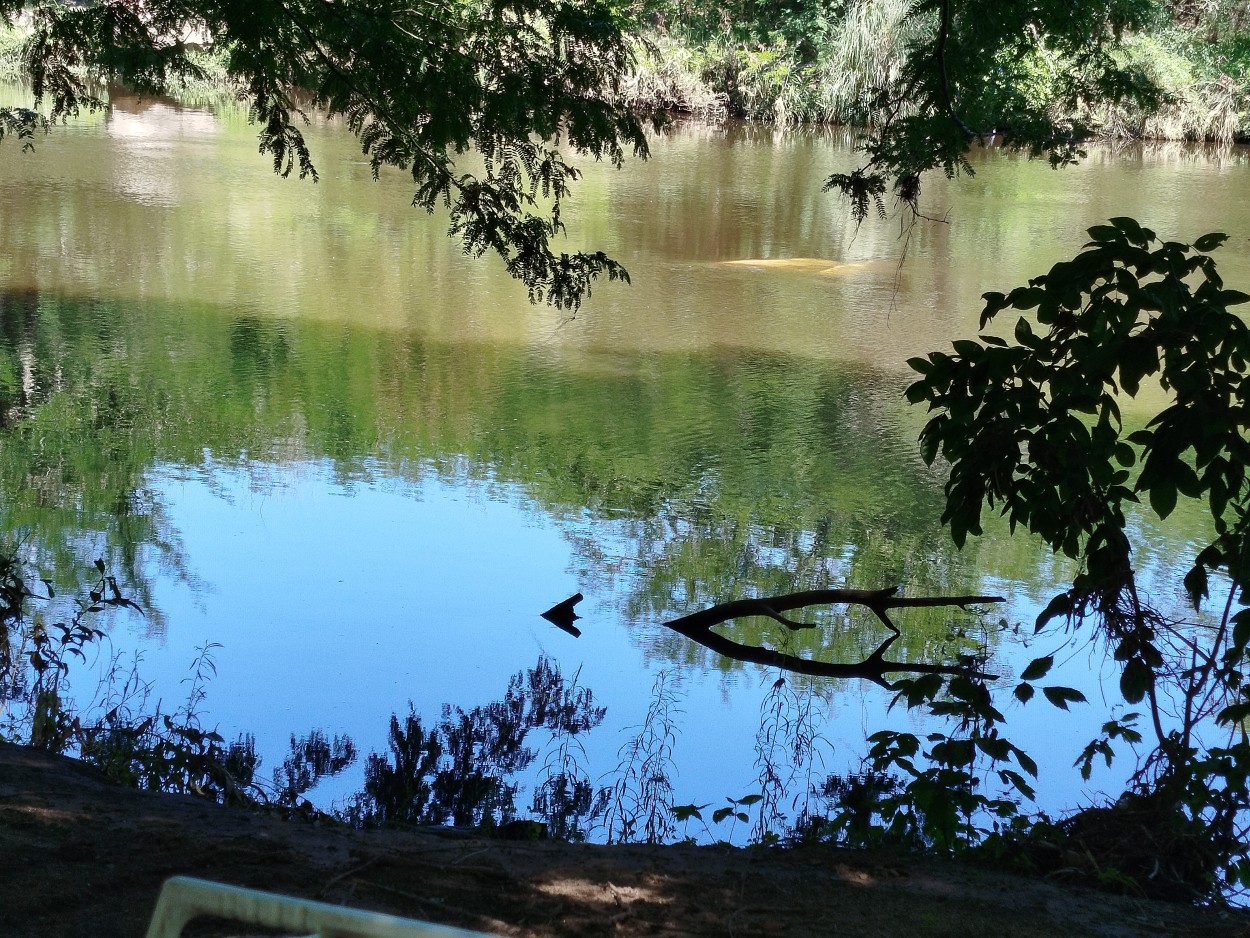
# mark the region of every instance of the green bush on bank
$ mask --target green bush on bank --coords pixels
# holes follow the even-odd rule
[[[907,17],[911,4],[905,0],[881,0],[871,3],[850,3],[837,17],[821,8],[797,6],[789,18],[770,11],[768,20],[710,22],[674,11],[665,16],[653,15],[639,30],[638,56],[631,90],[637,103],[661,106],[705,119],[709,115],[775,122],[859,123],[864,119],[865,103],[874,90],[896,81],[916,27]]]
[[[17,28],[7,28],[0,24],[0,80],[7,82],[15,82],[20,78],[21,60],[21,52],[25,37],[25,32]]]
[[[1098,102],[1090,107],[1088,117],[1104,136],[1228,143],[1250,137],[1250,84],[1244,71],[1231,60],[1217,61],[1174,34],[1133,36],[1129,39],[1121,55],[1124,65],[1149,77],[1165,95],[1161,109],[1149,111],[1112,102]],[[1225,67],[1241,73],[1240,77],[1227,71]]]
[[[924,25],[911,16],[912,4],[900,0],[862,0],[817,13],[803,4],[743,7],[744,20],[714,19],[671,9],[640,18],[638,61],[629,89],[635,100],[713,121],[727,117],[776,122],[872,123],[872,93],[895,82]],[[1164,105],[1153,110],[1109,100],[1085,101],[1076,113],[1056,113],[1065,77],[1077,67],[1074,62],[1043,47],[1022,58],[1006,51],[987,68],[986,81],[998,90],[997,101],[1043,107],[1063,122],[1088,126],[1105,137],[1229,142],[1250,139],[1250,14],[1242,4],[1216,1],[1183,21],[1170,8],[1161,10],[1150,30],[1126,37],[1119,62],[1153,81],[1163,91]]]

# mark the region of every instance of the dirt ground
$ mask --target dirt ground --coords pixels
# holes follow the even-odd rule
[[[1111,896],[939,861],[817,847],[761,850],[682,846],[609,846],[491,840],[443,829],[415,833],[363,832],[214,806],[191,798],[148,794],[119,788],[80,763],[0,744],[0,936],[142,936],[164,878],[183,874],[454,925],[503,936],[809,936],[813,935],[1016,936],[1250,935],[1250,915],[1184,907]],[[194,922],[187,934],[228,936],[245,930],[218,922]]]

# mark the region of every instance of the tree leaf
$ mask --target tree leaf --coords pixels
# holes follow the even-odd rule
[[[1074,606],[1074,602],[1071,596],[1065,592],[1054,597],[1038,617],[1035,629],[1040,631],[1053,618],[1072,613]]]
[[[1197,250],[1205,253],[1214,250],[1220,246],[1228,239],[1228,235],[1224,233],[1209,233],[1198,238],[1193,245]]]
[[[1043,693],[1052,704],[1060,709],[1069,710],[1068,702],[1086,702],[1086,696],[1081,692],[1072,688],[1061,686],[1048,686],[1042,688]]]
[[[1018,343],[1028,348],[1035,348],[1040,344],[1040,340],[1035,336],[1028,320],[1024,317],[1020,317],[1015,325],[1014,336]]]
[[[1153,682],[1153,672],[1144,662],[1136,658],[1130,658],[1126,663],[1120,682],[1122,695],[1128,703],[1136,703],[1141,701]]]
[[[1151,507],[1161,520],[1167,518],[1175,508],[1177,500],[1177,488],[1170,478],[1164,478],[1157,481],[1149,490],[1149,499]]]
[[[1123,236],[1121,232],[1118,228],[1107,225],[1096,225],[1087,230],[1091,238],[1096,242],[1118,242],[1123,240]]]
[[[1012,746],[1006,739],[982,736],[975,739],[978,748],[996,762],[1006,761],[1012,753]]]
[[[708,804],[700,805],[688,804],[686,805],[674,805],[672,809],[675,820],[682,822],[692,819],[702,820],[701,810],[707,808]]]
[[[1029,664],[1021,675],[1021,681],[1027,681],[1036,680],[1046,675],[1050,670],[1054,662],[1053,655],[1035,659]]]
[[[1246,720],[1250,715],[1250,702],[1241,702],[1229,706],[1223,709],[1216,717],[1217,721],[1220,725],[1231,725],[1240,723]]]
[[[1148,229],[1144,229],[1133,217],[1120,216],[1109,219],[1110,223],[1126,235],[1129,240],[1136,244],[1143,245],[1154,238],[1154,233]]]
[[[1009,784],[1030,800],[1035,798],[1035,791],[1021,775],[1013,770],[1005,769],[1000,769],[998,772],[999,777],[1005,784]]]
[[[1018,763],[1024,771],[1028,773],[1031,777],[1036,778],[1038,774],[1038,767],[1035,761],[1025,752],[1017,747],[1014,751],[1015,756]]]
[[[909,404],[917,404],[929,398],[930,389],[928,383],[922,379],[911,384],[905,391],[905,397]]]

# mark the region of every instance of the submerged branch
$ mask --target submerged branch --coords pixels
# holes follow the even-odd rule
[[[737,600],[725,603],[666,622],[665,626],[718,653],[740,661],[777,667],[794,673],[840,678],[862,678],[888,688],[893,686],[883,675],[890,673],[936,674],[991,680],[997,677],[959,665],[912,663],[888,660],[883,656],[902,633],[887,615],[889,610],[899,608],[950,606],[965,608],[969,605],[1004,602],[1002,596],[898,597],[895,587],[880,590],[834,589],[812,590],[772,597]],[[745,645],[712,631],[714,627],[740,617],[761,616],[773,619],[793,631],[817,627],[813,624],[797,622],[782,614],[794,609],[835,604],[861,605],[870,610],[892,633],[870,656],[858,663],[835,663],[802,658],[761,646]]]

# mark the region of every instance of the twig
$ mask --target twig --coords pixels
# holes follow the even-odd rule
[[[457,866],[467,860],[479,855],[489,852],[491,848],[487,847],[472,851],[452,861],[449,865],[453,866]]]
[[[362,864],[358,865],[332,877],[323,884],[316,894],[316,898],[320,899],[327,895],[327,894],[332,887],[343,880],[356,875],[373,866],[383,858],[383,854],[376,854]]]
[[[840,678],[859,678],[869,680],[888,689],[894,686],[883,676],[888,673],[938,674],[991,680],[997,677],[965,666],[899,662],[885,659],[884,655],[902,633],[889,617],[888,610],[898,608],[957,606],[961,608],[976,604],[1005,602],[1002,597],[976,595],[949,597],[897,597],[895,587],[880,590],[832,589],[812,590],[772,597],[731,601],[666,622],[667,627],[716,652],[736,660],[773,666],[795,673]],[[775,620],[793,630],[816,627],[789,619],[781,614],[792,609],[835,604],[853,604],[867,607],[892,634],[863,662],[847,664],[802,658],[764,647],[742,644],[712,631],[713,627],[741,617],[762,616]]]

